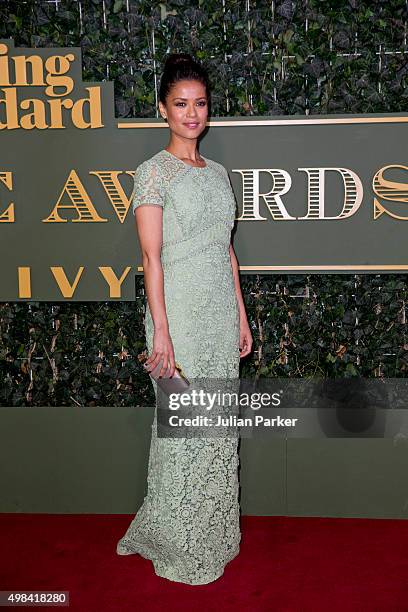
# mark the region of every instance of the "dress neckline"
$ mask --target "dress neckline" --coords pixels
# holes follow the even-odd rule
[[[186,162],[185,162],[170,152],[166,149],[162,149],[162,152],[166,153],[172,157],[176,159],[183,164],[188,167],[201,170],[205,170],[209,167],[208,160],[207,158],[202,155],[201,156],[205,161],[206,162],[206,166],[201,166],[203,167],[198,166],[194,166]]]

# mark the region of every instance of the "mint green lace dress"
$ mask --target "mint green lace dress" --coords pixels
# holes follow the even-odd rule
[[[227,171],[220,163],[204,157],[207,167],[193,167],[164,149],[138,166],[135,175],[133,210],[142,205],[156,205],[163,207],[163,243],[161,257],[163,270],[166,311],[176,359],[188,378],[239,378],[239,313],[229,251],[236,206]],[[142,505],[117,546],[117,554],[138,553],[152,562],[157,575],[173,581],[196,585],[212,582],[223,574],[225,565],[239,553],[240,525],[237,437],[211,438],[157,438],[157,386],[153,381],[156,397],[156,407],[152,427],[147,483],[148,489]],[[153,324],[147,300],[145,322],[147,348],[150,355],[153,347]]]

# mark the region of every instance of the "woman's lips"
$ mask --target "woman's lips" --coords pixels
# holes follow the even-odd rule
[[[184,125],[192,129],[196,128],[197,126],[198,128],[199,123],[195,122],[196,123],[190,122],[192,123],[184,123]]]

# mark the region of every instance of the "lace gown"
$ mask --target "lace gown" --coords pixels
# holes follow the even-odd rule
[[[161,258],[164,275],[164,287],[166,310],[176,361],[182,366],[187,378],[239,378],[239,315],[229,251],[230,238],[235,216],[235,200],[226,169],[218,162],[204,157],[207,167],[193,167],[164,149],[138,166],[135,175],[133,210],[142,205],[157,205],[163,207],[163,242]],[[138,553],[152,562],[157,575],[173,581],[196,585],[212,582],[223,574],[225,565],[238,554],[241,536],[240,525],[237,437],[211,438],[157,438],[157,387],[153,380],[156,397],[156,405],[152,428],[147,480],[148,488],[142,505],[117,545],[117,554]],[[147,348],[150,355],[153,347],[153,323],[147,300],[145,322]]]

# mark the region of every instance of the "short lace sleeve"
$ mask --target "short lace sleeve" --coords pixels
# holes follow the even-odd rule
[[[164,207],[164,192],[162,178],[157,163],[146,160],[137,167],[134,177],[134,189],[132,195],[132,201],[133,215],[138,206],[147,205],[156,205]]]
[[[230,181],[229,174],[226,168],[221,164],[220,165],[222,172],[223,175],[229,185],[230,185]]]

